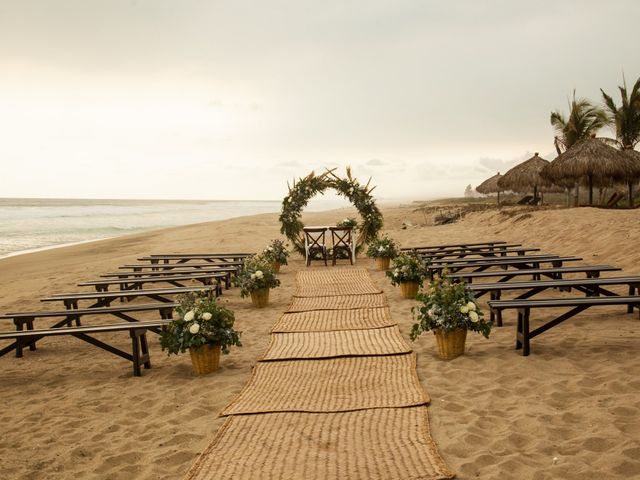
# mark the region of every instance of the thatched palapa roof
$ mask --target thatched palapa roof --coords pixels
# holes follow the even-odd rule
[[[498,193],[504,190],[498,186],[498,180],[503,176],[498,172],[497,174],[489,178],[476,187],[476,191],[479,193],[484,194]]]
[[[612,180],[625,181],[640,177],[640,153],[636,152],[637,156],[631,151],[624,153],[593,137],[579,141],[565,152],[560,155],[546,167],[542,173],[543,177],[551,181],[560,181],[570,179],[588,179],[592,185],[609,185]]]
[[[551,185],[551,182],[541,177],[540,173],[550,162],[540,157],[537,151],[534,156],[512,168],[499,179],[498,184],[501,189],[506,190],[510,190],[523,193],[529,192],[535,189]]]

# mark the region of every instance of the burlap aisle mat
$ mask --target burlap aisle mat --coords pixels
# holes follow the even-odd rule
[[[303,286],[339,284],[365,282],[372,284],[372,279],[367,270],[363,268],[329,268],[320,270],[307,270],[299,271],[296,275],[296,282],[298,286]]]
[[[296,312],[318,310],[333,310],[350,309],[371,308],[384,307],[388,306],[387,300],[385,294],[368,294],[366,295],[350,295],[322,297],[293,297],[292,301],[287,312]]]
[[[294,294],[295,297],[320,297],[346,295],[354,295],[377,294],[382,293],[382,290],[369,283],[362,282],[352,283],[339,283],[323,285],[298,285]]]
[[[389,355],[409,353],[413,350],[403,339],[397,326],[383,328],[375,329],[320,332],[305,332],[272,334],[269,346],[262,360],[306,359],[321,358],[329,358],[350,356]]]
[[[428,403],[429,397],[420,385],[416,371],[416,355],[412,354],[384,356],[349,357],[317,360],[289,360],[258,363],[253,369],[251,379],[235,400],[220,415],[277,412],[336,412],[372,408],[417,406]]]
[[[287,313],[283,314],[272,328],[271,333],[324,331],[369,329],[380,328],[397,325],[392,319],[388,307],[375,308],[344,310],[319,310],[303,312]]]
[[[235,416],[228,418],[216,437],[194,464],[186,475],[186,480],[250,479],[273,480],[280,479],[331,480],[345,479],[354,480],[432,480],[449,479],[454,477],[443,462],[431,437],[426,407],[378,409],[326,414],[302,413],[275,413],[259,415]]]

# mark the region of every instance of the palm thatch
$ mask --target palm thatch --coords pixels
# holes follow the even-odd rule
[[[554,182],[560,182],[570,180],[579,181],[583,180],[589,187],[589,203],[593,204],[593,186],[606,186],[615,181],[621,181],[628,182],[640,177],[640,161],[635,161],[630,154],[624,154],[593,136],[579,141],[566,151],[560,155],[543,170],[542,175],[545,179]]]
[[[501,177],[502,177],[499,172],[493,176],[486,180],[476,187],[476,191],[482,194],[486,194],[497,193],[497,203],[500,204],[500,194],[503,190],[499,187],[498,182]]]
[[[489,178],[476,187],[476,192],[483,194],[499,193],[504,190],[498,186],[498,180],[503,176],[498,172],[497,174]]]
[[[537,195],[539,190],[543,187],[547,187],[551,186],[551,182],[541,177],[540,173],[550,162],[540,157],[537,151],[534,156],[527,160],[517,165],[504,174],[498,182],[499,187],[505,190],[510,190],[522,193],[525,193],[533,191],[535,200],[537,201]]]

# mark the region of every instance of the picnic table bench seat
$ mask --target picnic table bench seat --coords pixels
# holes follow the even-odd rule
[[[160,302],[172,303],[175,301],[169,298],[191,292],[206,292],[210,295],[217,295],[217,286],[192,286],[188,287],[163,288],[153,289],[145,289],[125,291],[99,292],[86,293],[82,292],[53,294],[40,300],[44,302],[62,301],[67,309],[77,309],[79,301],[92,300],[96,302],[86,308],[109,306],[114,300],[128,301],[135,298],[149,298],[155,301]]]
[[[535,279],[543,276],[555,279],[562,279],[564,274],[579,273],[585,273],[587,278],[598,278],[602,272],[621,271],[621,268],[609,265],[588,265],[586,266],[554,267],[548,268],[521,269],[517,270],[499,271],[491,270],[493,271],[465,272],[449,273],[448,277],[453,279],[457,278],[471,284],[475,278],[481,278],[502,277],[497,282],[506,282],[516,277],[531,275]]]
[[[622,305],[627,305],[627,312],[632,311],[634,307],[640,306],[640,294],[631,296],[598,296],[566,298],[524,299],[502,300],[493,300],[488,302],[491,309],[497,312],[508,309],[514,309],[518,310],[518,316],[515,349],[522,349],[522,355],[527,357],[530,353],[530,340],[539,335],[585,310],[592,307]],[[530,314],[532,309],[547,308],[558,308],[560,307],[572,307],[570,310],[546,322],[534,330],[530,330]]]
[[[569,279],[517,282],[505,282],[467,285],[468,289],[478,298],[487,293],[491,294],[491,300],[500,300],[502,291],[525,290],[513,300],[526,299],[552,288],[562,291],[569,291],[573,289],[583,293],[587,296],[618,296],[618,294],[603,287],[606,286],[628,286],[628,296],[634,296],[640,288],[640,276],[627,276],[620,277]],[[491,320],[495,320],[497,326],[502,326],[502,310],[495,312],[491,309]]]
[[[0,332],[0,341],[7,340],[14,340],[19,344],[21,349],[45,337],[65,335],[70,335],[132,362],[134,376],[141,376],[142,367],[151,368],[150,358],[146,334],[147,330],[158,329],[171,320],[165,319],[160,320],[146,321],[131,323],[91,326],[76,326],[64,328],[58,328],[35,330],[28,330],[8,332]],[[118,332],[124,331],[129,333],[132,342],[131,353],[127,352],[94,337],[89,334]]]
[[[229,273],[224,272],[206,273],[208,272],[201,273],[195,272],[190,274],[176,275],[153,276],[133,277],[135,278],[104,279],[81,282],[76,285],[81,286],[92,286],[98,291],[108,291],[109,286],[114,285],[119,285],[121,291],[139,289],[145,284],[150,283],[168,283],[177,287],[188,287],[184,282],[195,281],[199,282],[205,285],[216,285],[219,296],[222,292],[217,280],[223,280],[227,289],[230,287],[230,277]]]
[[[81,316],[97,316],[110,315],[131,323],[140,321],[131,315],[138,312],[157,311],[162,319],[171,319],[175,308],[179,303],[170,303],[160,302],[149,304],[131,304],[114,307],[103,307],[68,310],[51,310],[24,312],[11,312],[0,316],[0,320],[12,320],[17,331],[34,330],[34,321],[39,319],[64,317],[49,327],[49,329],[71,327],[74,322],[77,326],[81,326]],[[22,345],[16,342],[0,350],[0,357],[16,348],[16,357],[22,357]],[[32,351],[36,349],[35,339],[29,346]],[[149,328],[156,333],[160,333],[159,329]]]

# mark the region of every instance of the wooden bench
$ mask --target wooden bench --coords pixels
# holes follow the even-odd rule
[[[45,337],[65,335],[70,335],[127,360],[133,362],[133,376],[141,376],[141,367],[151,368],[150,358],[146,334],[147,330],[160,328],[171,320],[165,319],[163,320],[145,321],[132,323],[94,326],[79,326],[38,330],[29,330],[0,333],[0,340],[15,340],[20,346],[21,350],[32,343]],[[88,334],[118,332],[123,331],[128,332],[132,341],[131,353],[126,352]]]
[[[179,287],[185,287],[189,286],[184,282],[195,281],[199,282],[205,285],[212,285],[216,287],[218,296],[222,294],[222,290],[220,284],[217,280],[223,281],[228,289],[230,286],[230,281],[229,274],[224,272],[212,273],[196,273],[180,275],[148,276],[122,279],[105,279],[82,282],[77,284],[79,286],[92,286],[99,292],[107,291],[110,285],[120,285],[120,291],[141,289],[144,284],[151,283],[167,283]]]
[[[436,245],[432,246],[423,246],[405,247],[401,248],[401,251],[408,251],[417,253],[420,252],[433,252],[447,250],[470,250],[475,249],[480,250],[485,249],[490,250],[496,248],[500,248],[500,246],[520,246],[520,244],[508,244],[504,241],[495,241],[491,242],[485,242],[461,244]]]
[[[135,272],[143,272],[148,271],[167,272],[167,273],[176,271],[189,272],[197,269],[210,270],[218,269],[224,271],[232,268],[236,271],[239,271],[245,263],[241,261],[227,262],[221,262],[216,263],[206,262],[193,262],[178,264],[152,264],[148,263],[142,264],[128,264],[118,267],[120,269],[125,270],[131,270]]]
[[[175,301],[169,298],[191,292],[208,292],[209,295],[216,295],[217,287],[213,286],[191,286],[193,287],[169,288],[139,290],[135,290],[123,292],[103,292],[83,293],[84,292],[54,294],[40,300],[44,302],[62,301],[67,309],[77,309],[79,301],[92,300],[96,302],[86,308],[104,307],[109,305],[115,300],[128,301],[134,298],[147,298],[159,302],[173,303]]]
[[[224,274],[225,285],[226,289],[230,288],[232,275],[236,274],[238,270],[237,267],[224,267],[201,268],[194,268],[190,269],[184,268],[180,268],[164,270],[134,271],[130,271],[110,272],[99,276],[102,278],[118,278],[123,279],[130,278],[153,277],[157,277],[173,275],[190,275],[211,273],[218,274],[216,273]]]
[[[148,261],[152,264],[181,264],[196,260],[200,260],[212,263],[231,262],[244,261],[245,258],[254,255],[249,253],[216,253],[206,254],[163,254],[151,255],[139,258],[138,261]]]
[[[516,270],[498,271],[463,272],[453,273],[449,273],[448,277],[453,279],[456,278],[471,284],[475,278],[483,278],[500,277],[497,283],[506,282],[516,277],[532,275],[533,279],[538,279],[543,276],[554,279],[562,279],[564,274],[579,273],[585,273],[587,278],[598,278],[602,272],[611,271],[620,271],[621,268],[608,265],[590,265],[586,266],[557,267],[547,268],[523,269]]]
[[[473,268],[475,272],[480,272],[488,269],[492,267],[500,267],[506,270],[509,266],[515,269],[528,269],[539,268],[541,264],[549,263],[554,267],[562,267],[564,262],[579,261],[583,259],[579,257],[546,255],[538,255],[534,256],[499,257],[491,260],[487,259],[459,262],[440,262],[431,264],[427,268],[429,274],[432,275],[440,272],[446,268],[449,272],[454,273],[459,272],[460,270]]]
[[[628,276],[624,277],[592,278],[517,282],[505,283],[471,284],[466,287],[478,298],[487,293],[491,294],[491,300],[500,300],[502,291],[519,290],[525,290],[513,300],[527,299],[549,289],[558,289],[562,291],[570,291],[574,289],[588,296],[617,296],[618,294],[602,287],[611,286],[624,285],[628,287],[628,296],[634,296],[640,287],[640,276]],[[491,311],[491,320],[495,320],[497,326],[502,326],[502,311],[495,312]]]
[[[640,296],[611,296],[564,298],[505,300],[488,301],[490,307],[495,313],[507,309],[516,309],[518,313],[516,340],[516,349],[522,349],[522,355],[527,357],[530,353],[530,340],[581,312],[589,308],[599,306],[626,305],[628,311],[640,305]],[[533,330],[530,330],[530,313],[532,309],[545,308],[559,308],[562,307],[573,307],[568,311]]]
[[[128,305],[115,307],[103,307],[69,310],[47,311],[18,312],[8,313],[0,316],[0,320],[12,320],[15,326],[17,331],[30,330],[34,330],[34,321],[38,319],[51,318],[63,318],[52,325],[48,329],[60,328],[66,326],[70,328],[75,321],[76,326],[81,326],[81,317],[86,316],[95,316],[110,315],[129,322],[137,322],[140,320],[135,318],[130,314],[138,312],[157,311],[162,319],[172,319],[173,309],[178,306],[178,303],[166,303]],[[16,357],[22,357],[22,344],[16,342],[0,350],[0,357],[14,349],[16,350]],[[30,350],[36,350],[36,345],[35,340],[28,345]],[[160,333],[159,329],[154,329],[152,326],[150,329],[156,333]]]
[[[459,259],[463,258],[474,257],[472,256],[483,258],[494,258],[504,256],[509,256],[509,254],[515,254],[521,256],[529,254],[531,252],[539,252],[541,248],[534,248],[517,247],[513,248],[486,251],[460,251],[429,253],[418,252],[417,255],[425,259],[429,259],[433,261],[437,259],[443,259],[451,257]]]

